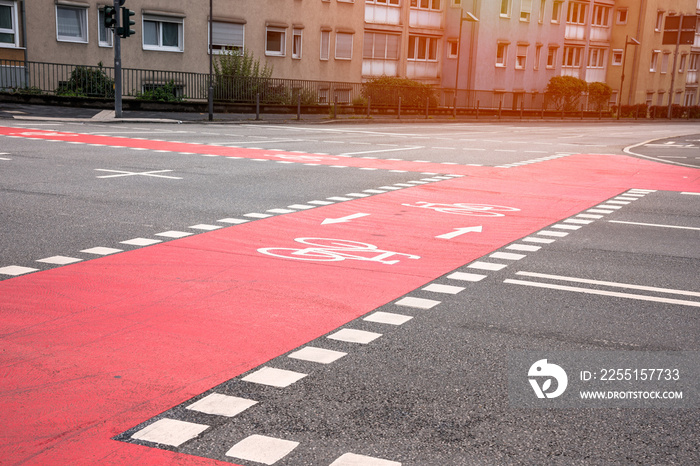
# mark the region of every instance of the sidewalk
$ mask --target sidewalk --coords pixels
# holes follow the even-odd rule
[[[186,123],[241,124],[300,123],[331,124],[339,122],[346,123],[436,123],[440,122],[499,123],[527,122],[566,123],[596,123],[665,122],[694,122],[698,120],[673,120],[659,119],[655,120],[643,119],[638,120],[627,118],[620,120],[612,118],[581,118],[570,116],[563,118],[556,117],[536,118],[531,116],[523,118],[511,115],[500,118],[493,115],[483,115],[478,118],[473,116],[459,115],[455,118],[451,115],[432,115],[428,118],[415,114],[398,117],[394,114],[379,115],[373,114],[369,119],[365,115],[347,114],[338,114],[335,119],[328,114],[301,114],[301,118],[297,120],[297,115],[288,113],[282,114],[261,113],[258,120],[255,113],[215,113],[210,123],[208,113],[153,111],[122,111],[122,118],[115,118],[115,110],[107,110],[78,107],[9,103],[0,103],[0,119],[36,121],[122,123],[162,123],[179,124]]]

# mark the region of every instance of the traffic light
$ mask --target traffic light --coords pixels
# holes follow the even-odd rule
[[[118,34],[123,38],[126,38],[135,33],[135,30],[129,28],[134,25],[135,21],[130,18],[135,15],[135,12],[126,8],[122,7],[121,9],[122,19],[121,26],[118,30]]]
[[[110,6],[104,6],[104,24],[105,28],[113,28],[116,23],[116,11],[114,7]]]

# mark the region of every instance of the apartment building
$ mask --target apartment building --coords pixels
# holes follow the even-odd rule
[[[524,97],[543,93],[552,76],[574,76],[590,82],[608,82],[623,103],[666,104],[669,100],[690,105],[698,102],[698,68],[700,60],[700,34],[692,45],[682,45],[676,57],[675,46],[662,44],[664,22],[669,15],[693,15],[700,11],[700,0],[235,0],[212,0],[212,54],[219,54],[224,47],[246,49],[273,67],[273,77],[340,82],[359,82],[381,76],[405,77],[454,91],[443,93],[442,105],[473,105],[466,90],[482,90],[497,94],[514,94],[513,107],[517,108]],[[0,0],[0,59],[88,65],[113,64],[113,33],[103,25],[103,7],[114,3],[110,0]],[[209,2],[177,0],[126,0],[125,6],[135,12],[135,35],[121,41],[123,68],[207,73],[209,65]],[[624,87],[620,93],[623,63],[625,67]],[[632,37],[642,45],[629,44]]]
[[[700,29],[696,28],[694,44],[679,46],[677,55],[675,45],[663,43],[664,30],[669,16],[696,15],[700,12],[700,0],[618,0],[614,18],[615,26],[613,30],[611,70],[608,75],[608,82],[614,89],[619,90],[622,76],[622,65],[625,64],[625,77],[620,98],[623,105],[646,103],[648,105],[668,105],[671,98],[671,103],[685,105],[696,105],[698,101],[698,67],[700,60]],[[627,48],[627,60],[623,58]],[[630,39],[637,40],[638,46]]]
[[[274,76],[298,79],[361,81],[361,69],[356,65],[362,55],[362,38],[365,2],[349,0],[235,0],[214,0],[212,10],[213,53],[218,54],[223,47],[245,48],[274,68]],[[114,61],[113,32],[104,27],[104,6],[114,4],[109,0],[0,0],[0,59],[16,59],[43,62],[95,65],[100,62],[110,66]],[[126,0],[125,6],[135,12],[135,35],[121,41],[123,67],[171,71],[208,72],[209,4],[206,0],[191,1],[179,0]]]

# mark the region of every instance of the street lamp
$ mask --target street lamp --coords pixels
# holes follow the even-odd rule
[[[625,45],[623,55],[622,71],[621,78],[620,87],[620,91],[618,105],[617,119],[619,120],[621,115],[621,110],[623,89],[623,85],[625,77],[625,69],[627,54],[627,45],[634,45],[636,46],[641,44],[636,38],[630,38],[626,34]]]
[[[458,82],[460,65],[461,49],[462,29],[462,25],[464,21],[473,22],[479,22],[479,19],[469,12],[464,12],[464,10],[461,10],[460,15],[459,32],[457,48],[457,57],[456,70],[454,92],[454,96],[453,117],[457,118],[456,117],[457,110],[457,100]]]

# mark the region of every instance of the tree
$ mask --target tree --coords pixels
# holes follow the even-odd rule
[[[547,95],[552,98],[557,110],[572,111],[576,110],[581,95],[586,92],[588,87],[586,81],[570,76],[556,76],[551,78],[546,88]]]
[[[601,82],[595,82],[588,84],[588,88],[589,102],[594,105],[596,111],[600,111],[607,106],[610,101],[610,98],[612,95],[613,90],[611,86]]]

